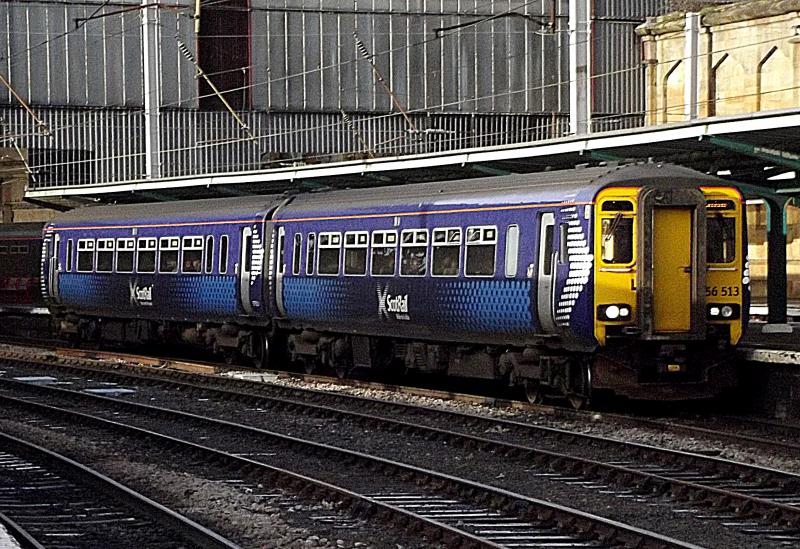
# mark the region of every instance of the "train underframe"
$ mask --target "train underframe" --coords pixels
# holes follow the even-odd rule
[[[565,398],[575,408],[585,407],[599,391],[636,399],[673,400],[711,398],[736,385],[732,348],[723,339],[695,342],[656,341],[652,342],[615,341],[602,350],[591,352],[570,352],[548,345],[511,348],[504,346],[429,342],[309,330],[289,330],[267,325],[216,324],[173,321],[163,322],[68,316],[58,320],[58,332],[80,342],[101,342],[187,344],[209,350],[229,362],[243,362],[262,367],[283,367],[286,361],[307,373],[328,370],[343,378],[357,368],[380,372],[420,372],[460,378],[494,380],[523,389],[529,401],[540,402],[549,397]]]

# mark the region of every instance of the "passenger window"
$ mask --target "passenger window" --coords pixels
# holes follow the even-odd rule
[[[307,242],[306,265],[306,275],[314,275],[314,269],[316,253],[316,233],[309,233]]]
[[[205,246],[205,273],[208,274],[213,273],[214,245],[214,237],[210,235],[206,237]]]
[[[229,243],[229,239],[228,235],[222,235],[220,238],[220,246],[219,269],[219,274],[226,274],[227,272],[228,265]]]
[[[78,272],[92,272],[94,265],[94,253],[95,241],[88,239],[78,239],[78,249],[77,268]]]
[[[425,276],[427,269],[427,254],[428,234],[426,229],[412,229],[402,231],[401,236],[401,263],[400,272],[401,276]]]
[[[182,264],[184,273],[200,273],[202,268],[203,238],[201,237],[195,237],[183,237],[182,246],[183,259]]]
[[[345,249],[344,264],[344,274],[352,276],[362,276],[366,274],[367,262],[368,232],[349,232],[344,234],[344,245]]]
[[[603,262],[610,264],[629,264],[633,259],[633,218],[629,217],[623,217],[620,212],[613,218],[604,218],[602,221],[602,235],[601,239],[602,257]]]
[[[505,248],[505,276],[508,278],[512,278],[516,277],[518,268],[519,240],[519,227],[516,225],[510,225],[507,229]]]
[[[341,246],[341,233],[320,233],[319,238],[319,253],[317,271],[318,275],[339,275],[339,269]]]
[[[8,246],[0,246],[0,255],[7,255],[9,250]]]
[[[569,259],[568,252],[568,224],[564,223],[559,224],[559,263],[564,264],[568,263]]]
[[[733,262],[736,256],[735,243],[735,235],[736,219],[732,217],[725,217],[718,213],[716,215],[707,219],[707,263],[729,263]]]
[[[67,242],[66,253],[66,272],[72,272],[73,266],[73,240],[69,239]]]
[[[299,275],[301,267],[302,234],[298,233],[295,233],[294,238],[293,255],[292,259],[293,263],[292,271],[293,275]]]
[[[497,231],[496,227],[491,226],[489,227],[471,227],[467,228],[466,252],[466,263],[465,274],[468,276],[493,276],[495,271],[495,256],[497,240]]]
[[[114,252],[115,248],[113,239],[97,239],[97,262],[96,271],[108,273],[113,271],[113,266]]]
[[[462,235],[462,230],[459,228],[442,228],[433,230],[432,251],[432,276],[457,276],[459,271]]]
[[[156,238],[139,238],[138,243],[137,272],[142,273],[151,273],[155,272],[156,258]]]
[[[129,273],[133,272],[134,259],[135,241],[134,239],[117,239],[117,250],[116,271],[119,273]]]
[[[179,245],[180,239],[177,237],[162,237],[159,241],[159,273],[176,273],[178,270],[178,260],[180,244]]]
[[[375,231],[372,235],[371,272],[372,276],[394,276],[396,269],[397,231]]]

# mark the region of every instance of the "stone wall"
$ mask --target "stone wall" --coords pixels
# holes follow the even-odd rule
[[[24,202],[24,193],[28,178],[24,163],[17,151],[12,148],[0,148],[0,223],[42,222],[51,219],[54,213],[52,210],[37,207],[28,203]]]

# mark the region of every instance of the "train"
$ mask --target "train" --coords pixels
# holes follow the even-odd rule
[[[34,315],[47,315],[48,311],[43,295],[40,276],[43,223],[19,223],[17,224],[0,224],[0,315],[5,316]]]
[[[745,206],[741,192],[729,181],[670,164],[631,164],[394,186],[143,204],[90,206],[59,214],[43,228],[40,274],[44,299],[59,333],[80,341],[180,342],[201,346],[232,360],[243,359],[263,366],[292,364],[309,372],[325,367],[343,376],[358,368],[378,372],[423,372],[498,382],[521,388],[533,403],[554,395],[580,408],[604,392],[637,399],[677,400],[713,397],[737,385],[733,354],[746,328],[749,292]]]

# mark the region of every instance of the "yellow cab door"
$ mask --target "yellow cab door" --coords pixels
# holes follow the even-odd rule
[[[653,331],[657,333],[685,332],[691,330],[692,306],[692,273],[694,269],[692,248],[693,238],[693,209],[686,207],[664,207],[656,206],[653,211],[652,237],[653,255],[658,260],[653,262]]]

